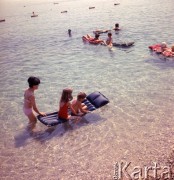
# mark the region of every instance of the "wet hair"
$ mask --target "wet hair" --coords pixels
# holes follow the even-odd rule
[[[78,93],[77,98],[78,99],[76,100],[85,99],[87,95],[83,92],[79,92],[81,93]]]
[[[108,33],[108,36],[112,36],[112,33]]]
[[[95,36],[96,39],[98,39],[100,35],[96,33]]]
[[[71,29],[68,29],[68,33],[70,34],[71,33]]]
[[[63,88],[62,95],[60,101],[60,102],[64,102],[67,103],[67,102],[72,100],[73,99],[72,95],[72,91],[74,91],[70,88],[65,88],[64,90]]]
[[[117,23],[116,22],[115,27],[119,27],[119,24]]]
[[[32,76],[31,75],[28,79],[28,83],[30,88],[31,88],[36,85],[39,85],[40,83],[40,79],[36,77]]]

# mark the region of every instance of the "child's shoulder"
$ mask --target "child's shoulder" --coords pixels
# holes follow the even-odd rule
[[[72,101],[72,104],[81,104],[79,103],[81,102],[76,99]]]
[[[34,96],[34,92],[30,91],[31,90],[27,89],[24,91],[24,95],[27,96]]]

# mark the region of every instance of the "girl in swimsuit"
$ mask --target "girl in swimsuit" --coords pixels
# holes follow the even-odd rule
[[[38,85],[40,84],[40,80],[36,77],[32,77],[32,76],[28,78],[28,80],[29,88],[25,90],[24,95],[24,101],[23,110],[24,114],[28,117],[29,121],[29,124],[31,127],[32,130],[34,128],[37,121],[36,117],[33,112],[33,110],[38,114],[43,116],[47,115],[44,113],[39,111],[36,105],[34,93],[34,91],[38,89]]]
[[[73,90],[69,88],[64,88],[66,89],[63,89],[62,95],[60,100],[59,107],[58,116],[60,119],[69,120],[71,116],[68,112],[69,107],[70,109],[73,113],[73,114],[77,115],[77,114],[73,108],[70,102],[73,98],[72,96],[72,92]]]

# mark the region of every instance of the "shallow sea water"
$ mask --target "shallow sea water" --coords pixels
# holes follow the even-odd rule
[[[174,38],[173,30],[174,24],[173,14],[174,8],[174,0],[153,0],[120,0],[118,6],[114,6],[115,1],[111,0],[83,0],[61,1],[55,6],[52,1],[41,0],[37,1],[9,1],[1,0],[0,5],[0,18],[5,18],[6,22],[0,23],[0,90],[1,94],[0,103],[1,138],[0,143],[0,169],[1,179],[7,180],[16,179],[44,180],[73,179],[113,179],[114,173],[114,166],[116,162],[131,162],[131,167],[138,166],[143,167],[154,161],[165,165],[168,157],[173,148],[174,116],[173,106],[174,98],[174,61],[153,55],[148,50],[149,45],[165,41],[171,45]],[[84,91],[88,94],[98,90],[110,99],[110,103],[92,113],[88,114],[85,118],[89,123],[72,124],[72,130],[65,129],[63,125],[52,128],[48,128],[38,121],[35,133],[31,134],[27,130],[28,121],[22,111],[23,99],[23,93],[27,86],[27,78],[31,75],[39,76],[42,82],[36,94],[37,104],[40,110],[46,112],[51,112],[58,109],[58,104],[62,89],[69,86],[74,89],[73,94],[74,98],[79,91]],[[112,29],[116,22],[120,23],[121,31],[116,34],[112,31],[114,41],[135,41],[135,46],[127,49],[114,48],[110,51],[107,47],[84,44],[81,37],[86,34],[91,34],[94,29]],[[40,15],[36,18],[30,18],[32,11]],[[72,37],[68,36],[67,32],[68,28],[72,29]],[[89,6],[95,6],[95,9],[89,10]],[[102,34],[101,38],[106,39],[106,34]],[[69,12],[64,14],[60,12],[65,10]]]

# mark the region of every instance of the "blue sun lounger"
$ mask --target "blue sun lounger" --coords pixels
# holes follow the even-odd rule
[[[88,108],[89,111],[93,111],[109,103],[108,97],[107,99],[102,93],[98,92],[94,92],[90,94],[89,94],[83,102]],[[49,113],[45,114],[48,116],[44,116],[38,115],[37,118],[39,121],[49,127],[57,125],[62,123],[67,122],[67,120],[58,118],[58,112],[52,112],[54,113]]]

